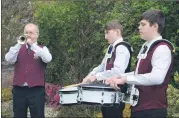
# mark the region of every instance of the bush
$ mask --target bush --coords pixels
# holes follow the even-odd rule
[[[60,111],[58,115],[56,116],[61,117],[95,117],[100,116],[99,111],[100,113],[100,108],[99,106],[83,105],[74,105],[72,106],[62,106]]]
[[[2,97],[1,102],[6,102],[12,100],[12,88],[2,88],[2,95],[1,93]]]
[[[168,100],[168,117],[179,117],[179,112],[178,114],[179,108],[179,89],[174,88],[172,85],[169,85],[168,90],[167,88]],[[176,80],[179,80],[179,78],[178,73],[175,73],[175,77],[174,75],[176,81],[179,82]]]
[[[45,89],[46,97],[45,95],[46,101],[46,103],[48,107],[57,108],[59,108],[59,98],[60,100],[59,95],[59,89],[62,88],[58,85],[56,85],[49,83],[45,83]]]
[[[4,102],[1,103],[1,109],[2,107],[1,111],[2,109],[1,113],[1,117],[4,118],[8,118],[13,117],[13,103],[11,99],[10,101]]]

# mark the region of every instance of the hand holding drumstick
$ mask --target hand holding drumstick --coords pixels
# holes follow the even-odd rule
[[[91,75],[86,76],[83,80],[82,83],[82,84],[91,83],[97,80],[95,76]]]

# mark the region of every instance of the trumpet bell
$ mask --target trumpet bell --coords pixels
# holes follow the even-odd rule
[[[23,35],[19,37],[17,41],[19,44],[25,44],[27,40],[26,36]]]

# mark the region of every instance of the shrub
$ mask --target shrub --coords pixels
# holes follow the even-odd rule
[[[6,102],[12,100],[12,88],[2,88],[2,97],[1,102]]]
[[[46,103],[48,107],[57,108],[59,107],[59,98],[60,100],[59,95],[59,89],[62,88],[58,85],[55,85],[50,83],[46,83],[45,86],[46,99]]]
[[[94,106],[88,105],[75,105],[71,106],[62,106],[60,111],[58,115],[56,116],[61,117],[98,117],[96,116],[101,115],[99,114],[100,110],[100,107],[98,106],[92,105]]]

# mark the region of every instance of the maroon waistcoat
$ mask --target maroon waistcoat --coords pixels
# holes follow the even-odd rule
[[[133,56],[131,56],[133,51],[131,45],[129,43],[122,41],[124,42],[121,42],[115,45],[114,50],[112,53],[112,54],[111,58],[108,58],[107,61],[106,66],[106,70],[112,70],[110,69],[114,67],[114,63],[116,56],[116,50],[117,46],[122,45],[123,45],[128,49],[130,53],[130,57],[128,65],[125,71],[125,73],[128,72],[130,72],[131,61],[131,57]],[[127,91],[128,85],[127,84],[120,86],[120,88],[121,92],[125,93]]]
[[[18,54],[16,63],[15,64],[14,76],[13,85],[22,86],[23,86],[26,81],[29,87],[40,86],[44,86],[44,76],[46,64],[43,62],[42,62],[41,58],[35,59],[34,58],[34,53],[31,49],[29,53],[27,50],[26,45],[23,45],[20,49]],[[42,47],[41,45],[40,47]]]
[[[132,55],[131,57],[133,50],[132,52],[132,48],[130,44],[124,41],[121,42],[115,45],[114,50],[112,53],[112,54],[111,58],[108,58],[107,61],[106,66],[106,70],[111,70],[112,67],[113,69],[115,59],[116,57],[116,50],[117,46],[122,45],[123,45],[128,49],[130,53],[130,57],[128,65],[125,71],[126,72],[130,72],[131,60]]]
[[[168,85],[170,77],[171,72],[173,68],[174,57],[172,54],[172,61],[170,66],[163,83],[159,85],[146,86],[136,85],[136,89],[137,87],[139,91],[139,97],[138,104],[134,107],[132,109],[133,112],[144,110],[151,109],[166,108],[168,107],[167,100],[167,96],[166,92]],[[147,55],[146,59],[142,59],[140,62],[138,70],[138,74],[141,74],[150,73],[152,70],[151,60],[154,52],[157,47],[161,45],[167,45],[172,52],[173,48],[173,47],[167,43],[165,42],[161,42],[156,45],[150,50],[149,51]]]

